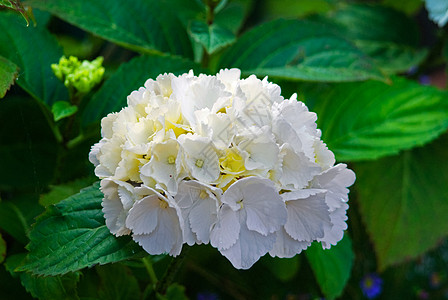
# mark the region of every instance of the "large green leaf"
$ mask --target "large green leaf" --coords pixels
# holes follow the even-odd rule
[[[366,57],[362,52],[345,39],[333,33],[330,26],[312,21],[290,20],[276,20],[257,27],[244,34],[239,40],[224,53],[219,63],[219,67],[236,67],[242,69],[245,74],[256,74],[262,76],[266,75],[295,80],[324,81],[353,81],[364,80],[369,78],[384,79],[382,74],[370,58]]]
[[[37,276],[26,272],[16,272],[14,271],[25,257],[26,254],[17,254],[8,258],[6,265],[6,269],[14,276],[18,276],[24,288],[35,298],[43,300],[58,300],[62,299],[67,300],[79,300],[76,289],[80,277],[80,273],[71,273],[61,276],[49,276],[45,277],[41,276]]]
[[[112,235],[106,226],[101,207],[101,203],[103,196],[99,189],[98,183],[83,190],[79,193],[55,205],[49,207],[45,213],[39,217],[30,234],[30,242],[27,247],[29,251],[26,263],[17,270],[22,271],[31,271],[35,274],[50,275],[64,274],[97,264],[104,264],[128,259],[143,254],[141,248],[127,236],[118,238]]]
[[[189,27],[189,31],[194,40],[202,45],[208,53],[212,53],[232,43],[236,38],[234,34],[228,29],[217,24],[213,24],[209,25],[202,21],[193,21]]]
[[[251,5],[251,0],[237,0],[235,1],[221,1],[218,6],[214,9],[214,17],[212,21],[207,20],[207,14],[205,5],[198,10],[202,13],[191,16],[187,23],[190,36],[205,49],[207,53],[211,54],[233,43],[236,39],[236,35],[246,18]]]
[[[55,38],[51,36],[45,28],[43,24],[38,23],[36,27],[30,26],[28,28],[22,18],[18,15],[5,12],[0,12],[0,44],[0,54],[17,65],[20,70],[16,83],[20,86],[35,98],[40,100],[51,106],[55,101],[68,99],[68,94],[66,89],[62,83],[53,75],[50,64],[58,62],[63,53]]]
[[[18,74],[18,68],[15,64],[8,60],[3,57],[0,56],[0,98],[3,98],[10,87],[14,84],[14,80],[17,78]]]
[[[349,5],[345,4],[339,9],[329,14],[329,18],[341,26],[340,30],[346,38],[354,42],[360,49],[373,58],[376,63],[384,70],[391,73],[408,71],[411,67],[418,66],[425,57],[428,51],[419,48],[419,32],[416,23],[404,14],[393,9],[378,5],[354,4]]]
[[[42,206],[46,207],[53,204],[59,203],[60,201],[78,193],[81,189],[91,184],[97,180],[93,175],[89,177],[79,178],[75,180],[58,185],[49,185],[50,190],[48,193],[40,195],[39,202]]]
[[[448,139],[446,135],[436,141],[422,148],[418,148],[403,153],[398,156],[384,158],[378,161],[359,163],[355,165],[357,176],[356,186],[360,209],[364,222],[373,242],[377,257],[380,271],[393,264],[402,262],[410,258],[414,258],[437,245],[442,239],[448,235],[448,225],[446,221],[448,213],[448,189],[446,188],[448,180],[448,151],[447,153]]]
[[[192,69],[197,70],[199,67],[191,61],[178,58],[154,56],[141,56],[131,60],[127,63],[122,64],[118,70],[108,79],[100,89],[92,98],[85,109],[82,116],[82,124],[88,125],[97,121],[111,112],[118,111],[125,106],[127,97],[132,91],[142,87],[147,79],[151,78],[155,79],[160,74],[170,72],[176,74],[181,74],[187,72]]]
[[[401,150],[424,144],[434,139],[448,127],[448,94],[433,87],[422,86],[415,82],[401,78],[394,78],[392,84],[371,81],[360,84],[315,85],[303,86],[302,92],[306,101],[318,116],[318,125],[322,130],[323,139],[335,154],[338,160],[347,160],[351,161],[372,159],[397,153]]]
[[[354,260],[354,254],[352,250],[351,241],[349,237],[346,234],[343,239],[335,246],[330,249],[324,250],[319,243],[312,244],[305,252],[312,269],[322,291],[327,299],[333,299],[341,295],[350,276]]]
[[[170,1],[148,0],[120,1],[121,0],[96,1],[74,0],[70,1],[60,0],[32,0],[24,2],[28,5],[48,11],[66,21],[85,30],[125,47],[135,50],[150,53],[167,52],[192,57],[192,51],[191,44],[184,28],[175,13],[176,9],[170,5]]]

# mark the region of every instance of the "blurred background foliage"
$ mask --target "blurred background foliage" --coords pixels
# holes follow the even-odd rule
[[[73,1],[53,0],[0,1],[0,104],[0,299],[7,299],[268,299],[448,299],[448,151],[448,95],[446,91],[446,63],[448,56],[446,20],[448,8],[445,1],[397,0],[358,1],[316,0],[199,0]],[[225,67],[239,67],[245,75],[267,76],[282,87],[282,95],[286,98],[295,92],[317,115],[324,140],[340,162],[346,162],[357,173],[357,181],[351,189],[348,229],[344,238],[337,246],[325,251],[317,244],[292,259],[264,257],[248,271],[235,270],[216,250],[207,245],[191,247],[175,280],[163,293],[154,294],[153,290],[161,281],[172,258],[164,256],[146,256],[130,240],[113,238],[104,225],[97,185],[76,194],[96,181],[87,158],[91,145],[100,140],[100,118],[125,106],[127,95],[160,73],[171,72],[179,74],[192,70],[213,74]],[[105,70],[103,82],[83,94],[69,89],[54,75],[50,66],[58,63],[62,55],[88,60],[103,56]],[[68,225],[83,230],[84,241],[68,229]]]

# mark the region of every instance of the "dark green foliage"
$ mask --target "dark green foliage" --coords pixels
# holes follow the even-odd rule
[[[26,247],[30,252],[24,264],[19,267],[19,271],[31,271],[35,274],[50,275],[64,274],[97,264],[103,264],[131,258],[142,254],[141,248],[128,237],[115,238],[106,226],[101,208],[101,202],[103,195],[99,190],[99,183],[92,186],[84,189],[80,193],[70,197],[54,206],[50,206],[44,214],[39,217],[30,234],[30,244]]]

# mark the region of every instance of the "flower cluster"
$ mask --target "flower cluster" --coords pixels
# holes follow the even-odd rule
[[[77,57],[71,56],[68,58],[62,56],[58,64],[52,64],[51,67],[53,72],[58,79],[62,80],[67,88],[75,88],[79,92],[86,95],[94,86],[101,82],[105,69],[102,67],[103,57],[98,57],[91,62],[86,60],[80,62]]]
[[[346,215],[349,187],[355,180],[355,174],[343,164],[335,165],[334,155],[320,139],[321,133],[316,124],[316,116],[294,95],[287,101],[281,96],[280,86],[252,76],[242,80],[238,69],[226,69],[213,76],[202,75],[194,76],[192,72],[178,76],[171,74],[159,75],[156,80],[148,79],[143,87],[128,96],[128,105],[118,113],[111,113],[102,120],[102,139],[91,148],[90,161],[96,166],[95,173],[101,179],[101,188],[104,195],[103,210],[108,228],[117,236],[129,234],[150,254],[168,253],[174,257],[180,253],[183,244],[210,244],[217,249],[237,268],[248,269],[265,253],[279,257],[291,257],[305,249],[314,241],[322,242],[324,249],[334,245],[341,239],[346,228]]]

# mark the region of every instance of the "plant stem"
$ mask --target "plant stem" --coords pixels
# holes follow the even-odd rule
[[[207,3],[207,12],[206,21],[208,25],[212,25],[213,24],[215,15],[214,14],[214,10],[218,3],[218,1],[212,0],[208,0]]]
[[[207,7],[206,8],[206,22],[208,26],[212,25],[214,21],[215,15],[214,11],[218,3],[218,1],[214,0],[207,0],[206,3]],[[201,66],[204,68],[208,68],[210,59],[210,55],[207,51],[205,47],[203,47],[203,53],[202,57]]]
[[[152,265],[152,263],[149,257],[149,256],[142,258],[142,261],[144,264],[149,276],[151,280],[151,281],[154,285],[157,284],[158,280]]]
[[[165,273],[163,277],[160,281],[158,281],[156,285],[155,292],[163,295],[167,293],[166,292],[169,286],[172,282],[175,276],[179,270],[182,264],[186,257],[189,247],[184,247],[182,251],[178,257],[173,258]]]
[[[71,149],[75,147],[80,144],[80,143],[84,141],[85,136],[81,133],[76,137],[68,141],[67,141],[66,145],[67,149]]]

